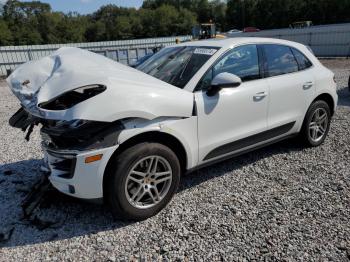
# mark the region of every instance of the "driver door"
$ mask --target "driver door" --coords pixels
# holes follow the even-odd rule
[[[241,151],[250,146],[255,142],[257,137],[267,130],[268,97],[269,91],[267,81],[261,77],[259,54],[258,49],[256,45],[244,45],[231,50],[222,57],[206,74],[197,86],[195,94],[195,100],[197,105],[198,123],[199,157],[199,164],[232,154]],[[242,84],[234,88],[224,88],[215,95],[210,97],[205,93],[213,79],[217,74],[227,72],[239,76],[242,80]]]

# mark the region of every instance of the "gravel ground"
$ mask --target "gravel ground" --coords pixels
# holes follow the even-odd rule
[[[246,261],[251,260],[308,260],[350,261],[350,137],[349,133],[350,115],[350,95],[347,89],[347,81],[350,71],[350,60],[324,60],[325,64],[334,71],[339,85],[340,107],[333,120],[329,137],[321,147],[310,149],[301,148],[293,141],[286,141],[196,172],[184,177],[180,189],[169,206],[155,217],[139,223],[127,223],[114,220],[106,207],[89,204],[53,193],[47,197],[45,203],[36,211],[31,220],[22,219],[20,203],[39,175],[38,170],[42,157],[40,150],[38,132],[33,133],[30,143],[25,142],[23,133],[8,126],[8,118],[18,109],[18,102],[10,93],[4,82],[0,82],[0,185],[0,261],[43,260],[95,261],[138,260],[228,260]]]

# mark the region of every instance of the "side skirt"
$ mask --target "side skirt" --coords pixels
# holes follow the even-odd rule
[[[290,131],[294,126],[296,122],[293,122],[286,124],[254,135],[223,145],[215,149],[208,153],[203,160],[207,160],[236,151],[271,139],[282,135]]]
[[[200,169],[219,163],[232,158],[237,157],[239,156],[265,147],[282,141],[296,137],[299,134],[293,134],[291,135],[290,135],[273,140],[251,148],[227,155],[223,157],[210,161],[207,162],[193,168],[187,170],[186,174],[188,174]]]

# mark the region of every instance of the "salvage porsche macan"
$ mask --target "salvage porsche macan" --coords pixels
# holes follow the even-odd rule
[[[324,67],[306,46],[289,41],[255,38],[234,38],[191,42],[164,48],[136,68],[131,68],[94,53],[75,48],[62,48],[48,57],[19,66],[6,80],[16,97],[20,100],[21,108],[10,120],[10,124],[26,132],[26,139],[30,139],[30,134],[37,125],[40,129],[45,163],[42,167],[53,186],[63,193],[79,198],[91,200],[103,199],[108,204],[115,215],[128,219],[140,220],[152,216],[166,206],[178,188],[181,175],[196,169],[296,135],[308,146],[317,146],[325,141],[337,103],[336,85],[333,73]]]

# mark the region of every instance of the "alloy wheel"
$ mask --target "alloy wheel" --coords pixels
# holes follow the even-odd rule
[[[164,157],[154,155],[152,156],[148,156],[138,161],[131,169],[126,179],[125,188],[125,192],[128,202],[133,206],[140,209],[150,208],[158,204],[167,194],[170,188],[172,180],[172,170],[168,161]]]
[[[317,143],[318,142],[323,139],[327,131],[328,125],[328,116],[327,111],[323,108],[317,108],[313,114],[311,118],[311,121],[309,125],[309,134],[312,141]]]

